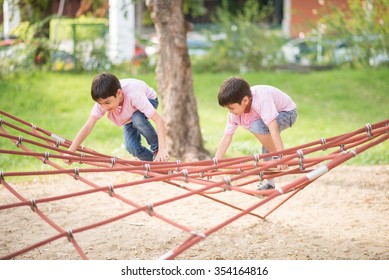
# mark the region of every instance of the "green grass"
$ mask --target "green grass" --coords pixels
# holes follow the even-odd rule
[[[299,116],[294,127],[283,132],[283,137],[286,148],[295,146],[317,140],[323,137],[331,137],[358,129],[368,123],[374,123],[389,118],[388,107],[389,99],[388,84],[389,68],[377,69],[338,70],[309,73],[273,72],[250,73],[242,75],[251,84],[268,84],[273,85],[285,91],[294,99],[298,106]],[[90,84],[95,73],[54,73],[38,72],[31,74],[25,74],[14,79],[0,82],[0,109],[63,137],[72,140],[89,115],[94,102],[90,97]],[[224,130],[226,120],[227,110],[218,105],[216,97],[219,85],[233,73],[199,73],[193,75],[195,92],[200,118],[200,123],[205,146],[213,156]],[[122,130],[103,118],[83,144],[88,147],[104,153],[121,157],[127,157],[122,142]],[[226,156],[231,157],[254,154],[260,151],[260,145],[252,135],[239,127]],[[362,165],[389,164],[389,140],[350,160],[349,164]],[[29,163],[36,169],[44,168],[44,164],[37,166],[35,161],[24,158],[0,155],[0,170],[17,170]],[[157,84],[153,73],[134,77],[144,80],[157,90]],[[2,138],[0,144],[1,148],[10,148],[13,144],[9,140]],[[128,77],[121,73],[115,73],[121,78]]]

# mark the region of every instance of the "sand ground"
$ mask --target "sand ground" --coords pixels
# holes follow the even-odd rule
[[[178,255],[175,259],[196,260],[259,260],[389,260],[389,165],[378,166],[340,166],[321,177],[299,192],[264,220],[253,215],[246,215],[223,227]],[[177,223],[182,226],[178,228],[158,217],[142,212],[125,216],[111,223],[74,234],[74,238],[88,259],[101,260],[145,260],[156,259],[184,242],[190,235],[186,230],[192,230],[201,233],[206,232],[242,212],[198,194],[153,208],[155,214],[161,215],[172,223]],[[39,209],[61,228],[79,229],[133,210],[136,208],[101,192],[37,205]],[[0,257],[33,245],[58,233],[28,206],[0,210]],[[66,175],[57,176],[25,182],[8,180],[6,181],[27,199],[47,197],[91,189],[85,184]],[[142,206],[150,202],[158,202],[184,194],[186,190],[161,182],[157,182],[114,191],[132,202]],[[15,257],[15,259],[34,260],[76,260],[81,258],[67,238],[61,238]],[[242,194],[235,191],[228,191],[208,196],[245,209],[258,202],[259,198]],[[101,186],[113,181],[119,183],[134,178],[117,174],[109,174],[89,178]],[[0,185],[0,205],[19,201],[4,186]],[[286,195],[282,195],[252,212],[262,216]],[[288,183],[293,177],[276,179],[278,185]],[[254,184],[246,188],[256,188]]]

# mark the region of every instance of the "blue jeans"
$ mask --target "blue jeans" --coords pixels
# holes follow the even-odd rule
[[[154,156],[154,152],[158,150],[158,136],[156,131],[152,125],[147,117],[140,111],[136,111],[132,117],[132,122],[125,124],[123,128],[124,132],[124,144],[126,149],[129,153],[143,161],[152,161]],[[159,103],[157,98],[155,99],[148,99],[156,110]],[[147,142],[150,147],[149,149],[143,146],[141,142],[141,135],[145,138]]]
[[[297,110],[292,110],[290,111],[283,111],[279,112],[279,114],[276,119],[278,127],[278,128],[280,132],[290,127],[292,127],[295,122],[297,118]],[[269,130],[267,126],[263,121],[264,120],[260,119],[252,123],[249,131],[255,134],[270,134]],[[262,147],[262,154],[268,153],[267,149],[263,146]]]

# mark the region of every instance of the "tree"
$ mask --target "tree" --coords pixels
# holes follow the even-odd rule
[[[151,14],[151,18],[154,23],[157,36],[159,40],[158,60],[156,68],[156,75],[158,86],[158,91],[161,97],[163,113],[163,117],[166,123],[167,129],[167,143],[169,151],[172,156],[186,161],[203,159],[209,155],[204,146],[198,118],[197,105],[193,89],[192,70],[186,40],[186,34],[190,29],[190,24],[185,21],[183,9],[183,0],[147,0],[146,4]]]

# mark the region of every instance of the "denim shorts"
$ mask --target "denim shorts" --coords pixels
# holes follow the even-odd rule
[[[295,109],[296,110],[286,111],[281,111],[276,118],[278,128],[280,132],[292,126],[295,122],[297,118],[297,110]],[[255,134],[270,134],[268,126],[264,123],[262,119],[261,119],[254,121],[251,125],[249,131]]]

